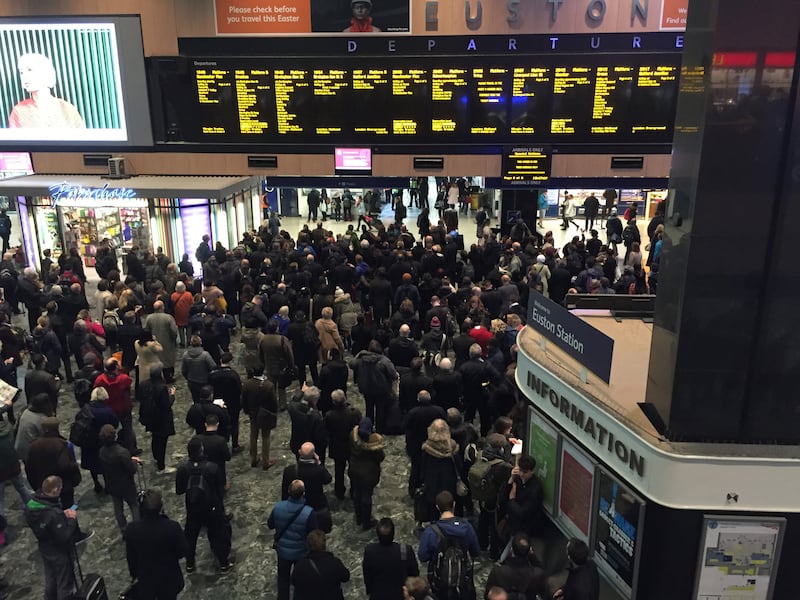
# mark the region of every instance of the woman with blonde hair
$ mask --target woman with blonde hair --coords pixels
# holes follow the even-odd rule
[[[427,438],[422,445],[422,455],[420,467],[413,482],[411,487],[415,492],[415,518],[418,523],[434,521],[437,517],[435,498],[440,492],[445,491],[451,492],[455,498],[463,483],[460,475],[462,471],[462,456],[459,450],[459,446],[451,436],[450,428],[444,419],[436,419],[427,427]]]

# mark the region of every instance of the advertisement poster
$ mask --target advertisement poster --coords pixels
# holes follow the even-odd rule
[[[126,141],[127,137],[115,23],[86,23],[54,24],[0,24],[0,94],[0,140],[33,141]]]
[[[329,34],[338,33],[357,35],[409,33],[410,29],[410,0],[298,0],[215,0],[215,10],[217,33],[223,35]]]
[[[548,422],[531,408],[529,408],[529,436],[526,446],[530,455],[535,458],[537,464],[536,469],[536,475],[542,485],[544,494],[543,506],[551,515],[555,514],[555,506],[557,474],[556,470],[558,457],[558,432]]]
[[[662,0],[661,13],[661,30],[685,30],[687,24],[688,8],[689,0]]]
[[[559,500],[559,513],[557,519],[572,535],[583,540],[588,543],[590,526],[594,475],[594,465],[577,447],[563,439],[562,443]]]
[[[704,535],[701,543],[696,598],[698,600],[718,600],[722,598],[734,598],[738,600],[770,600],[786,521],[782,518],[754,517],[706,516],[704,520]]]
[[[644,510],[643,503],[626,488],[617,482],[615,477],[601,470],[598,475],[595,530],[594,539],[595,559],[599,566],[625,594],[630,595],[634,585],[636,551],[640,536],[639,528]]]

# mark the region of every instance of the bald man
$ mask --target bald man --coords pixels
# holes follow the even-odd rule
[[[394,365],[396,369],[406,370],[410,368],[411,360],[415,357],[419,356],[419,348],[416,342],[411,336],[411,328],[406,324],[402,324],[399,330],[399,337],[392,339],[388,348],[388,356]]]
[[[302,481],[305,487],[305,495],[307,503],[317,512],[320,528],[330,530],[330,514],[328,508],[328,502],[323,487],[332,482],[332,476],[322,464],[313,443],[305,442],[300,447],[296,464],[287,466],[284,470],[282,479],[281,494],[282,499],[286,500],[289,496],[289,488],[292,481],[298,479]],[[327,523],[324,522],[327,516]]]
[[[153,303],[153,313],[147,316],[144,326],[144,329],[150,332],[153,336],[162,346],[161,361],[163,365],[163,373],[167,383],[172,383],[174,380],[174,375],[177,350],[177,344],[178,328],[175,320],[173,316],[165,312],[165,305],[160,299]]]

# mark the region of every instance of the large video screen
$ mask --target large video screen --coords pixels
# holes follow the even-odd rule
[[[152,145],[152,136],[148,108],[140,22],[138,17],[82,17],[51,19],[0,19],[0,142],[22,142],[26,144],[81,143],[108,145]]]
[[[538,144],[542,143],[671,144],[681,58],[678,54],[606,55],[411,56],[401,57],[352,56],[344,57],[191,58],[189,74],[183,87],[168,83],[167,100],[174,108],[184,141],[219,143],[341,143],[362,144],[399,143],[479,143]]]

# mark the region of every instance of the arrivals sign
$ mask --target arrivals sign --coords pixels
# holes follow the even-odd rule
[[[529,303],[528,325],[529,325],[607,383],[610,379],[614,340],[593,327],[558,304],[539,294],[532,294]]]

